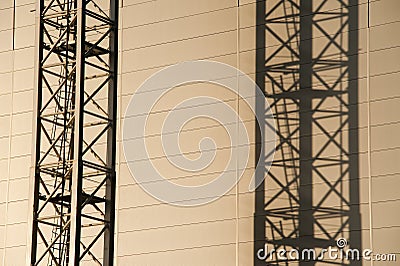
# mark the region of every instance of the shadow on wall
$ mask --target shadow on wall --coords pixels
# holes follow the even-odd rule
[[[257,176],[265,179],[263,184],[256,190],[254,221],[254,265],[303,265],[332,264],[327,257],[317,261],[281,259],[274,253],[263,260],[258,258],[257,253],[260,249],[276,250],[280,249],[291,250],[315,249],[317,257],[321,249],[331,246],[336,247],[336,239],[345,238],[348,242],[348,247],[361,249],[361,231],[359,201],[358,112],[358,0],[268,0],[257,2],[257,52],[256,57],[257,83],[268,99],[275,117],[277,136],[275,159],[269,172],[258,172]],[[351,261],[343,259],[334,262],[340,265],[362,265],[361,261]],[[256,157],[266,158],[265,150],[256,149]],[[257,112],[265,112],[265,106],[257,105]],[[260,143],[260,132],[256,133],[256,141]]]

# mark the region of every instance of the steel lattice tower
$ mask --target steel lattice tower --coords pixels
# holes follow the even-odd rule
[[[113,265],[114,239],[116,134],[117,74],[118,0],[39,0],[37,11],[37,36],[35,85],[37,94],[36,117],[36,147],[34,155],[34,197],[33,201],[31,249],[30,265],[78,265],[84,260],[85,264],[104,265]]]
[[[358,0],[267,0],[257,2],[257,83],[264,91],[274,113],[277,127],[277,144],[274,162],[268,174],[258,173],[266,176],[263,187],[257,188],[255,206],[255,253],[266,245],[271,249],[299,250],[310,249],[320,250],[329,246],[336,246],[335,240],[341,237],[348,239],[351,248],[360,248],[361,243],[359,201],[358,148],[357,78],[358,28]],[[279,258],[275,252],[271,260],[262,261],[255,257],[255,265],[301,265],[332,264],[349,265],[349,260],[330,261],[326,259],[319,261],[303,261]],[[257,156],[265,156],[264,151],[258,150]],[[351,265],[360,265],[359,261],[353,261]]]

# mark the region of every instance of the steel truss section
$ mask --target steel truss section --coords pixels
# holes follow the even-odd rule
[[[359,202],[357,109],[358,19],[358,3],[354,0],[267,0],[257,2],[257,83],[264,91],[274,112],[277,129],[277,144],[274,162],[268,174],[260,173],[265,176],[264,185],[256,190],[254,227],[255,225],[255,255],[260,248],[293,250],[315,249],[317,258],[322,249],[331,246],[336,247],[336,238],[347,238],[351,248],[360,248],[361,244]],[[277,257],[276,253],[264,261],[255,256],[254,265],[311,265],[320,264],[359,265],[361,262],[345,260],[330,260],[326,257],[316,261]],[[256,156],[265,156],[265,151],[258,150]]]
[[[82,262],[95,265],[113,265],[114,240],[116,139],[117,67],[118,0],[39,0],[37,14],[38,36],[37,40],[36,85],[37,96],[36,115],[36,143],[34,156],[34,190],[30,265],[78,265]]]

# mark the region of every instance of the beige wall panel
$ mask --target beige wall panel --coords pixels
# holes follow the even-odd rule
[[[7,226],[6,241],[6,247],[9,247],[22,246],[26,245],[27,231],[27,224],[25,223],[21,223],[19,224],[11,224]],[[20,254],[21,257],[25,255],[26,254]]]
[[[158,71],[162,69],[162,67],[151,69],[150,69],[131,72],[128,72],[121,74],[120,85],[121,95],[120,95],[125,103],[124,108],[121,108],[122,112],[122,117],[125,113],[125,111],[128,103],[133,94],[145,80]]]
[[[27,222],[28,210],[28,201],[26,200],[22,200],[24,201],[20,201],[10,202],[8,203],[7,218],[7,222],[8,224],[21,223],[25,223]],[[10,194],[9,193],[9,198],[11,198]],[[26,234],[26,230],[24,233]],[[18,235],[15,236],[18,237]]]
[[[400,200],[400,195],[399,197],[398,189],[400,182],[400,173],[396,173],[396,174],[387,175],[379,177],[376,177],[372,178],[372,200],[373,202],[398,201]],[[398,211],[394,211],[394,213],[398,213]]]
[[[13,99],[12,103],[13,109],[13,113],[29,112],[33,110],[33,99],[34,95],[33,94],[33,90],[28,90],[30,91],[26,91],[15,93],[13,95]]]
[[[16,92],[24,90],[32,90],[34,86],[34,68],[29,68],[31,69],[27,69],[13,72],[13,80],[14,82],[13,87],[13,91]]]
[[[153,74],[167,66],[160,66],[149,69],[135,70],[122,73],[121,80],[120,84],[122,92],[122,101],[121,106],[122,114],[124,114],[127,105],[132,95],[139,87],[143,82]],[[205,59],[224,63],[233,66],[237,65],[236,53],[231,54],[212,57]],[[154,90],[161,89],[163,88],[162,84],[159,88],[155,86]],[[190,58],[183,60],[189,60]]]
[[[248,243],[254,240],[254,232],[253,228],[254,222],[254,218],[252,217],[244,217],[246,218],[242,218],[238,219],[238,239],[239,243]],[[250,255],[250,258],[253,253],[253,251],[246,255]]]
[[[5,8],[7,9],[0,9],[0,29],[3,30],[12,29],[13,21],[12,17],[13,15],[13,9],[9,8]]]
[[[0,52],[7,51],[12,49],[12,30],[3,30],[1,27],[0,29],[0,40],[2,40],[0,43]],[[1,14],[1,10],[0,12]]]
[[[154,205],[167,204],[160,201],[152,196],[148,194],[137,184],[134,185],[129,185],[123,186],[119,188],[119,209],[122,209],[136,207],[140,207]],[[222,197],[217,200],[222,200],[221,198],[225,197],[229,197],[236,194],[234,188],[229,191]],[[196,199],[198,198],[195,194],[192,198]],[[233,171],[232,176],[235,175]],[[188,185],[192,185],[193,181],[192,184],[186,184]],[[169,217],[164,217],[167,218]]]
[[[389,150],[384,150],[377,152],[373,152],[371,155],[372,175],[380,175],[398,173],[400,172],[400,166],[398,162],[398,158],[400,158],[400,149],[393,149]]]
[[[371,91],[371,99],[373,100],[398,97],[400,96],[400,90],[398,89],[398,85],[400,82],[400,72],[397,72],[393,73],[387,74],[371,77],[370,81]]]
[[[394,98],[392,99],[383,100],[381,101],[371,102],[371,124],[373,125],[377,124],[390,123],[396,122],[400,120],[398,114],[400,99],[398,98]],[[361,111],[360,114],[362,114]]]
[[[2,94],[4,95],[0,95],[0,113],[3,115],[10,114],[12,110],[12,103],[11,98],[12,100],[12,95],[10,94]]]
[[[22,156],[31,154],[32,149],[31,144],[32,146],[32,136],[30,135],[22,135],[20,136],[13,136],[11,142],[12,140],[11,149],[11,156],[13,157],[18,156]]]
[[[0,9],[2,9],[11,8],[13,5],[13,0],[4,0],[0,2]]]
[[[35,25],[30,25],[32,26],[28,26],[20,27],[15,29],[15,49],[20,49],[29,47],[35,45],[35,34],[36,30]]]
[[[137,70],[169,65],[188,60],[204,59],[235,53],[236,49],[236,32],[229,32],[210,36],[168,44],[133,50],[123,52],[124,62],[122,68],[122,73]]]
[[[152,163],[158,166],[156,167],[163,171],[173,171],[169,173],[164,173],[168,176],[187,176],[187,174],[194,174],[192,173],[179,171],[179,169],[173,169],[177,168],[167,163],[166,155],[161,155],[161,144],[156,146],[158,153],[155,148],[149,154],[149,158],[153,159]],[[210,166],[202,171],[197,172],[203,174],[223,170],[227,166],[228,158],[223,158],[223,156],[230,156],[231,152],[230,148],[227,149],[222,147],[223,148],[216,149],[217,153]],[[182,145],[189,143],[193,148],[189,148],[192,150],[191,155],[193,159],[198,153],[198,149],[195,148],[198,144],[197,142],[193,143],[187,142],[190,140],[179,140]],[[214,150],[212,148],[207,150],[203,149],[208,153],[207,156],[210,156],[214,154]],[[137,140],[127,141],[128,146],[136,142],[140,142],[140,140],[136,139]],[[148,157],[138,153],[138,159],[145,159]],[[125,162],[126,160],[125,156],[122,155],[121,162]],[[234,170],[231,166],[225,170]],[[239,151],[240,151],[242,147],[238,147]],[[146,144],[151,147],[152,145]],[[219,143],[223,143],[220,140]],[[191,135],[197,136],[193,134]],[[218,142],[218,138],[216,141]],[[188,151],[188,155],[190,154]],[[211,161],[211,157],[209,160]]]
[[[26,252],[26,248],[25,246],[22,246],[18,247],[14,247],[5,249],[5,265],[16,266],[21,265],[25,265],[26,261],[25,256]]]
[[[128,165],[125,163],[120,163],[119,165],[117,178],[118,180],[118,184],[120,187],[131,184],[134,182],[129,170]],[[124,156],[121,151],[120,156]]]
[[[0,249],[4,249],[5,245],[5,232],[6,234],[5,226],[0,226]]]
[[[147,46],[151,46],[194,38],[199,38],[203,36],[212,35],[228,31],[236,31],[236,8],[229,8],[206,13],[164,21],[146,25],[133,27],[124,29],[123,32],[122,44],[123,50],[133,49]],[[221,17],[224,17],[224,23],[221,23]]]
[[[32,133],[32,123],[29,122],[33,120],[33,113],[31,112],[27,112],[29,113],[23,113],[17,114],[12,116],[12,134],[14,135],[19,134]]]
[[[179,143],[181,149],[177,153],[163,149],[163,143],[165,143],[160,136],[154,137],[146,137],[146,146],[148,153],[148,157],[146,154],[138,155],[137,160],[145,160],[153,158],[160,158],[166,156],[173,158],[179,156],[181,154],[185,156],[190,160],[194,160],[201,157],[204,152],[203,159],[216,153],[216,156],[222,156],[217,153],[221,152],[224,155],[229,155],[228,150],[232,150],[231,143],[229,140],[229,136],[223,128],[206,128],[208,129],[194,131],[182,132],[179,135],[179,139],[175,140]],[[204,148],[199,147],[204,136],[212,138],[215,143],[216,147]],[[141,140],[126,141],[126,145],[131,145],[135,143],[140,143],[143,141]],[[231,125],[231,130],[235,129],[235,125]]]
[[[153,266],[163,265],[167,266],[184,265],[202,266],[207,265],[235,265],[235,252],[236,248],[235,244],[230,244],[228,245],[219,245],[215,246],[194,248],[161,252],[148,253],[128,256],[118,256],[118,266],[144,265]]]
[[[22,178],[26,177],[30,177],[31,173],[30,171],[32,166],[31,165],[31,154],[27,156],[19,157],[15,158],[11,158],[10,163],[10,179]]]
[[[122,18],[123,28],[146,24],[187,16],[193,15],[236,6],[236,0],[226,0],[214,1],[210,0],[204,1],[196,1],[194,2],[182,0],[172,0],[170,1],[151,1],[136,5],[127,6],[122,9]]]
[[[5,181],[7,180],[8,176],[8,160],[6,159],[0,159],[0,182]]]
[[[120,7],[123,8],[128,8],[126,7],[137,5],[143,3],[148,2],[148,0],[134,0],[124,1],[120,0]]]
[[[400,147],[400,141],[398,137],[393,138],[392,136],[399,136],[400,134],[400,123],[390,123],[392,124],[388,124],[380,126],[372,127],[371,130],[371,149],[373,150],[390,149],[398,147]]]
[[[2,62],[2,64],[0,64],[0,73],[9,72],[11,72],[13,67],[13,54],[11,51],[7,51],[5,52],[1,52],[0,55],[0,62]],[[0,15],[1,17],[1,13]]]
[[[199,206],[189,208],[173,206],[166,204],[158,204],[141,207],[128,208],[124,209],[120,208],[119,213],[119,232],[136,231],[145,229],[156,228],[169,227],[177,225],[182,225],[204,223],[209,221],[228,220],[234,220],[236,215],[236,200],[235,195],[229,195],[221,198],[211,203]],[[164,217],[164,220],[159,218]]]
[[[10,120],[10,115],[6,115],[4,116],[0,116],[0,138],[6,137],[9,136],[9,135],[11,131],[9,126],[10,124],[11,118]]]
[[[6,249],[0,249],[0,261],[3,261],[4,260],[5,250]]]
[[[30,48],[19,49],[21,50],[16,50],[15,53],[14,70],[20,70],[34,67],[34,59],[33,61],[34,55],[34,47],[28,47]]]
[[[149,155],[152,157],[164,156],[162,144],[169,140],[167,137],[174,137],[181,147],[181,153],[192,153],[201,150],[210,150],[230,148],[233,141],[229,135],[233,133],[236,126],[234,122],[221,125],[217,121],[209,119],[201,119],[199,118],[188,123],[189,126],[184,126],[182,130],[178,131],[179,128],[175,131],[170,130],[161,136],[162,132],[162,128],[158,129],[152,128],[152,132],[146,135],[146,142],[149,149]],[[214,140],[216,147],[210,145],[201,147],[198,147],[205,136],[209,137]],[[138,132],[137,137],[125,141],[128,143],[140,142],[143,137],[140,137]],[[176,155],[170,152],[165,155]],[[147,158],[144,154],[142,158]],[[203,125],[203,127],[199,127],[198,125]],[[194,138],[192,142],[189,139]],[[202,120],[209,120],[207,121],[200,121]],[[187,110],[189,113],[191,110]],[[132,120],[133,123],[136,120]]]
[[[30,4],[34,4],[35,2],[35,0],[15,0],[16,6],[20,6]]]
[[[238,257],[239,265],[253,265],[254,261],[254,246],[253,241],[249,241],[251,242],[239,242],[238,249]]]
[[[26,26],[18,28],[15,29],[15,49],[21,49],[34,46],[35,44],[35,25],[30,25],[32,26]]]
[[[197,92],[188,90],[181,95],[171,103],[165,103],[162,105],[157,104],[152,110],[151,116],[151,120],[155,119],[154,120],[154,124],[158,121],[163,121],[164,117],[167,115],[170,110],[166,108],[173,108],[182,101],[188,99],[185,95],[190,96],[205,96],[214,97],[221,101],[225,102],[225,103],[233,108],[235,107],[235,100],[236,96],[229,91],[218,86],[214,85],[210,86],[207,84],[195,84],[197,85],[182,86],[182,88],[199,89]],[[125,114],[129,117],[140,116],[144,116],[144,113],[138,115],[134,114],[126,114],[126,112],[128,106],[131,100],[131,95],[127,95],[122,97],[121,103],[122,113],[123,118],[125,118]],[[147,134],[157,134],[156,130],[160,130],[161,124],[156,125],[158,126],[154,126],[154,133],[152,127],[146,128]],[[177,112],[182,112],[185,110],[196,110],[195,107],[192,108],[187,107],[183,108],[177,108]],[[144,94],[153,95],[157,95],[161,92],[159,90],[158,90]],[[198,106],[202,107],[214,105],[214,103],[209,104],[199,104]],[[218,101],[215,101],[216,107],[224,105],[222,104],[218,104]],[[207,88],[207,87],[211,89],[202,91],[202,88]],[[146,95],[141,96],[146,98]],[[126,121],[123,119],[123,123]]]
[[[0,183],[0,203],[6,203],[7,201],[7,196],[8,186],[7,182],[3,181],[1,182]]]
[[[2,73],[4,74],[0,74],[0,81],[1,79],[0,88],[0,95],[5,94],[11,93],[12,91],[12,84],[13,78],[12,73]],[[1,55],[5,53],[0,53],[0,57],[1,59]],[[3,62],[3,63],[7,64],[7,62]],[[0,63],[0,69],[1,67],[2,63],[1,65]],[[4,115],[4,113],[3,113],[0,115]]]
[[[15,201],[28,200],[29,196],[29,179],[27,178],[21,178],[23,179],[18,179],[10,180],[9,185],[9,191],[8,200],[11,201]]]
[[[195,172],[176,167],[175,165],[171,164],[165,156],[163,157],[150,158],[153,165],[160,173],[164,178],[169,179],[174,178],[176,182],[182,185],[184,184],[189,185],[199,185],[212,180],[213,178],[218,176],[220,171],[224,171],[228,174],[233,178],[235,178],[235,168],[233,163],[228,164],[231,153],[229,150],[224,150],[222,149],[217,151],[217,154],[212,162],[207,168]],[[137,160],[136,167],[146,167],[147,163],[143,160]],[[213,156],[214,152],[210,151],[205,155]],[[177,179],[177,177],[190,177],[185,179]],[[148,177],[148,181],[153,181],[152,177]],[[124,158],[122,161],[125,162]]]
[[[4,159],[8,158],[9,154],[9,138],[5,137],[7,138],[0,138],[0,159]],[[6,178],[5,176],[4,179]]]
[[[169,228],[163,228],[123,233],[120,233],[118,237],[118,255],[140,254],[141,253],[156,252],[180,249],[188,248],[203,247],[214,245],[220,245],[233,244],[235,241],[235,221],[231,221],[227,221],[209,222],[210,223],[177,226]]]
[[[15,10],[15,27],[17,27],[17,28],[35,24],[35,12],[31,12],[33,9],[34,11],[36,7],[35,4],[27,4],[25,5],[17,6]]]
[[[387,229],[393,227],[395,228],[398,227],[398,222],[400,218],[400,214],[398,210],[400,209],[400,197],[397,197],[397,199],[392,201],[388,199],[382,202],[372,203],[372,216],[373,220],[372,220],[374,231],[379,228],[383,228]],[[397,252],[400,252],[399,246],[397,246]],[[398,184],[400,182],[397,182],[397,186]]]
[[[254,27],[254,26],[256,23],[256,4],[254,1],[253,3],[245,5],[241,5],[239,8],[240,15],[239,18],[239,22],[240,28]]]
[[[396,22],[381,25],[377,26],[371,27],[370,32],[370,48],[372,51],[398,46],[400,43],[400,21]],[[397,8],[400,8],[400,4],[399,7]]]
[[[373,246],[374,252],[379,253],[400,253],[399,250],[399,244],[398,246],[400,235],[400,229],[397,225],[396,227],[389,228],[375,229],[373,231]],[[390,265],[388,262],[386,265]],[[399,256],[398,254],[397,257]]]
[[[399,61],[395,59],[400,57],[400,48],[389,48],[391,49],[386,49],[378,51],[372,52],[371,53],[371,59],[370,57],[371,63],[371,75],[375,75],[380,74],[397,72],[400,70],[400,66]]]
[[[371,11],[371,25],[376,25],[388,23],[397,21],[399,20],[399,16],[398,11],[400,8],[400,2],[395,0],[384,0],[382,1],[371,1],[371,7],[370,5]]]
[[[0,215],[0,225],[5,225],[6,223],[6,219],[5,215]],[[6,209],[6,204],[4,203],[0,203],[0,212],[4,214]],[[1,186],[1,181],[0,184]]]
[[[260,48],[256,46],[256,28],[255,26],[252,26],[248,27],[240,27],[239,34],[239,48],[240,52],[248,51],[250,50],[254,50],[258,48]],[[253,66],[254,68],[255,70],[255,66]]]
[[[205,82],[198,82],[200,83],[187,84],[181,85],[168,90],[160,98],[163,88],[153,90],[148,92],[140,93],[140,97],[146,102],[146,97],[149,101],[156,96],[160,97],[157,102],[153,103],[150,115],[161,113],[165,114],[170,113],[172,109],[177,112],[191,111],[202,110],[201,108],[207,105],[215,110],[219,110],[222,106],[229,105],[234,111],[236,107],[235,101],[237,97],[236,93],[229,89],[222,86]],[[191,106],[186,105],[182,106],[178,106],[186,100],[201,96],[211,98],[216,98],[216,100],[211,100],[205,104],[196,103]],[[127,114],[130,117],[147,115],[147,113]],[[124,98],[124,101],[127,100],[126,104],[129,104],[131,98]],[[161,124],[156,124],[155,127],[161,127]],[[232,82],[236,82],[234,78],[231,78]],[[169,88],[167,87],[163,89]]]

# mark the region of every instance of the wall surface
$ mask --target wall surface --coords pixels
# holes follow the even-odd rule
[[[129,171],[122,151],[121,132],[125,111],[131,97],[140,84],[154,73],[166,66],[188,60],[207,59],[225,63],[238,68],[255,80],[256,0],[233,0],[206,0],[202,1],[184,0],[122,0],[120,7],[120,31],[118,111],[119,135],[118,139],[116,265],[253,265],[254,252],[253,248],[254,196],[247,188],[252,172],[254,158],[250,158],[247,169],[238,186],[216,201],[197,207],[176,207],[161,202],[148,195],[136,184]],[[370,100],[367,96],[367,0],[359,2],[358,100],[359,122],[359,171],[362,248],[370,248],[379,253],[397,253],[400,261],[400,195],[397,190],[400,185],[400,139],[400,108],[400,2],[396,0],[370,1]],[[35,0],[23,0],[12,0],[0,0],[0,265],[14,266],[25,265],[28,254],[27,239],[30,233],[27,224],[28,218],[29,182],[31,178],[32,128],[34,92]],[[194,174],[172,166],[160,148],[160,126],[169,109],[183,99],[200,95],[214,96],[224,101],[239,113],[244,120],[250,135],[254,135],[254,123],[250,111],[236,95],[219,86],[207,84],[194,84],[178,87],[163,99],[149,117],[149,126],[146,136],[152,161],[165,176],[180,184],[190,185],[208,182],[222,173],[231,148],[225,129],[213,120],[200,118],[185,125],[180,144],[184,153],[192,160],[200,156],[198,145],[203,136],[211,136],[217,144],[216,158],[210,166]],[[368,161],[368,123],[370,127],[370,175]],[[249,147],[254,151],[254,139]],[[390,265],[376,262],[373,265]]]

